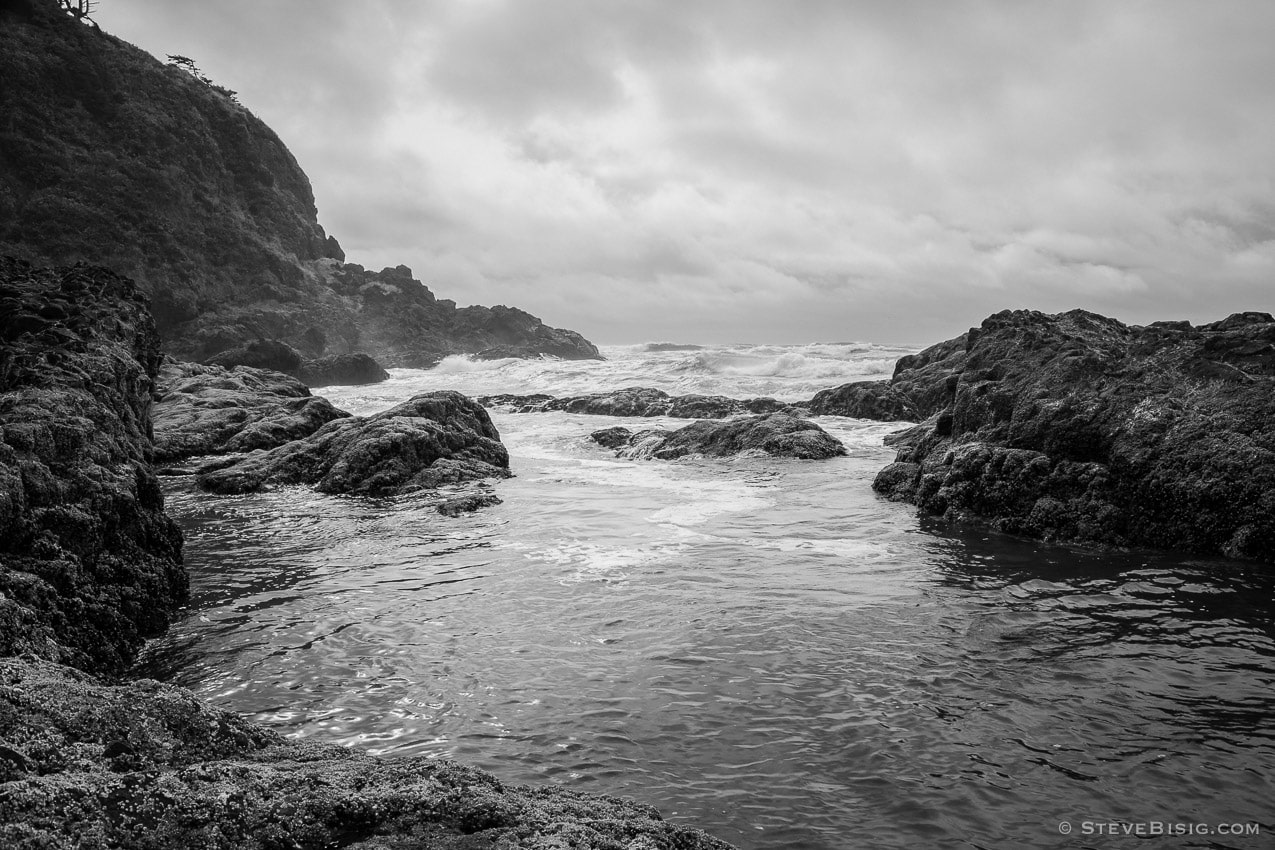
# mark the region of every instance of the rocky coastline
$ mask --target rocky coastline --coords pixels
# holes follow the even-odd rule
[[[654,809],[630,801],[545,787],[507,786],[491,775],[441,759],[379,759],[335,745],[293,741],[202,703],[188,690],[147,680],[121,680],[145,639],[160,634],[187,595],[180,531],[165,514],[156,470],[150,407],[161,367],[159,341],[143,295],[125,278],[92,266],[40,270],[10,259],[0,260],[0,573],[0,845],[15,848],[200,847],[476,848],[481,847],[728,848],[702,832],[665,822]],[[446,423],[468,422],[470,432],[491,426],[481,408],[452,393],[408,401],[406,414],[375,421],[410,420],[443,442],[458,440],[459,464],[508,461],[492,428],[477,458]],[[276,407],[315,401],[304,387],[281,375],[249,369],[167,365],[169,380],[219,385],[224,400],[243,390],[271,398]],[[203,414],[218,449],[243,448],[219,431],[213,405],[200,410],[187,399],[178,421],[183,438],[166,442],[170,459],[205,449],[192,440]],[[447,501],[439,510],[456,514],[492,499],[482,495]],[[339,412],[317,431],[368,425]]]

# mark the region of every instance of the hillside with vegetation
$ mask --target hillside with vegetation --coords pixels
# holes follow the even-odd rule
[[[134,279],[148,296],[167,352],[198,360],[258,339],[280,339],[308,358],[365,351],[386,365],[426,366],[451,353],[484,353],[488,356],[598,357],[597,349],[577,333],[551,328],[517,308],[459,307],[435,295],[403,266],[376,273],[346,262],[342,248],[319,224],[311,183],[283,142],[227,89],[205,78],[186,56],[166,63],[70,14],[55,0],[0,0],[0,253],[39,264],[96,263]]]

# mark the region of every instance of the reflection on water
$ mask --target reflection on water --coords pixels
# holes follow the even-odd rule
[[[1174,847],[1270,847],[1275,751],[1275,581],[1245,565],[1134,553],[1089,552],[946,529],[918,521],[910,508],[875,499],[867,481],[892,454],[876,445],[883,427],[833,419],[827,424],[852,447],[851,457],[815,463],[752,459],[668,464],[617,460],[580,439],[608,419],[555,414],[499,417],[518,477],[499,485],[504,504],[461,518],[441,518],[424,499],[343,499],[296,489],[238,498],[210,498],[176,487],[168,503],[185,527],[195,595],[187,617],[146,653],[144,672],[179,682],[287,733],[327,737],[382,753],[455,756],[515,782],[553,782],[640,799],[747,848],[1110,846],[1118,839],[1080,835],[1083,821],[1260,822],[1263,836],[1174,836]],[[1063,819],[1078,825],[1073,836],[1058,834]]]

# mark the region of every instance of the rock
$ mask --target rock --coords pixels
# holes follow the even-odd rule
[[[260,451],[209,463],[200,469],[197,481],[202,489],[223,494],[252,492],[269,485],[308,484],[322,492],[367,495],[391,495],[490,477],[509,477],[508,455],[484,408],[453,390],[420,394],[390,410],[365,418],[348,417],[331,421],[309,436],[266,451]]]
[[[298,371],[302,364],[302,356],[290,346],[278,340],[270,339],[257,339],[233,348],[225,350],[204,361],[206,365],[218,366],[229,369],[241,366],[292,374]]]
[[[762,453],[773,456],[807,459],[823,459],[847,454],[844,446],[815,423],[786,414],[764,414],[723,421],[698,421],[674,431],[653,430],[631,433],[625,428],[610,428],[594,432],[590,438],[606,447],[619,449],[619,454],[671,460],[693,454],[711,457],[726,457],[748,452]]]
[[[672,396],[660,389],[631,387],[614,391],[558,398],[542,394],[522,396],[506,394],[479,398],[480,403],[514,412],[536,412],[559,411],[581,414],[632,417],[647,417],[666,416],[676,418],[717,419],[749,413],[798,412],[796,408],[770,398],[740,400],[727,397],[695,394]]]
[[[0,297],[7,316],[42,315],[47,325],[9,323],[0,339],[0,655],[26,653],[112,674],[122,673],[145,638],[159,634],[187,593],[187,578],[180,565],[181,533],[163,512],[163,500],[151,464],[149,398],[159,360],[158,339],[144,300],[130,282],[103,269],[80,266],[48,270],[0,259]]]
[[[924,425],[896,438],[897,462],[880,473],[874,487],[889,497],[914,501],[924,513],[1034,537],[1121,546],[1141,546],[1275,562],[1275,321],[1266,313],[1247,313],[1195,328],[1184,322],[1132,326],[1078,309],[1058,316],[1023,310],[997,313],[961,338],[943,344],[944,352],[912,367],[927,373],[904,389],[922,410],[940,408]],[[896,369],[895,389],[909,371]]]
[[[519,356],[599,358],[597,348],[575,332],[549,327],[532,315],[510,307],[458,307],[451,301],[437,298],[402,265],[373,272],[344,262],[344,252],[319,224],[311,183],[283,142],[269,127],[223,92],[115,37],[72,21],[53,0],[23,0],[31,14],[5,17],[0,33],[0,108],[6,130],[0,134],[0,252],[43,264],[63,264],[86,258],[133,278],[150,297],[167,353],[195,362],[254,345],[258,339],[289,347],[305,359],[364,352],[384,365],[426,367],[448,355],[504,347]],[[246,360],[238,355],[217,362],[295,372],[280,360]],[[32,314],[21,321],[33,325],[43,318]]]
[[[386,380],[389,376],[388,372],[370,356],[360,353],[354,354],[332,355],[304,362],[296,375],[309,387],[319,387],[339,385],[359,385],[377,383]]]
[[[520,847],[661,848],[665,850],[729,850],[729,845],[689,828],[668,823],[651,807],[616,798],[583,794],[554,786],[539,788],[506,785],[489,774],[444,759],[424,758],[382,759],[337,745],[290,739],[204,705],[188,690],[145,680],[110,687],[85,674],[40,660],[0,659],[0,738],[17,758],[0,757],[10,774],[0,805],[0,845],[13,850],[84,847],[217,847],[229,850],[269,847],[429,847],[433,848]]]
[[[473,512],[482,508],[501,504],[503,500],[494,494],[488,493],[483,493],[463,496],[449,499],[437,505],[436,509],[441,515],[455,517],[465,513]]]
[[[811,415],[835,415],[880,421],[913,420],[918,418],[916,405],[903,393],[895,390],[885,381],[851,383],[817,393],[808,405]]]
[[[891,381],[864,381],[851,383],[817,393],[808,405],[811,415],[836,415],[880,421],[914,421],[924,419],[945,408],[950,402],[950,395],[964,363],[967,338],[963,335],[898,360]]]
[[[168,463],[195,456],[273,448],[310,435],[329,422],[350,416],[323,398],[312,396],[306,386],[296,379],[277,372],[241,366],[232,369],[166,360],[160,374],[153,415],[156,461]]]

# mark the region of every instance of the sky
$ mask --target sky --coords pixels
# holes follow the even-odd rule
[[[1091,310],[1137,324],[1163,319],[1216,320],[1238,310],[1275,311],[1275,5],[1268,0],[1028,3],[817,0],[343,0],[102,0],[95,18],[104,29],[153,53],[186,55],[279,133],[311,178],[322,223],[353,261],[373,269],[405,263],[437,294],[464,304],[511,304],[604,344],[649,341],[790,343],[863,340],[924,344],[954,336],[999,309]]]

